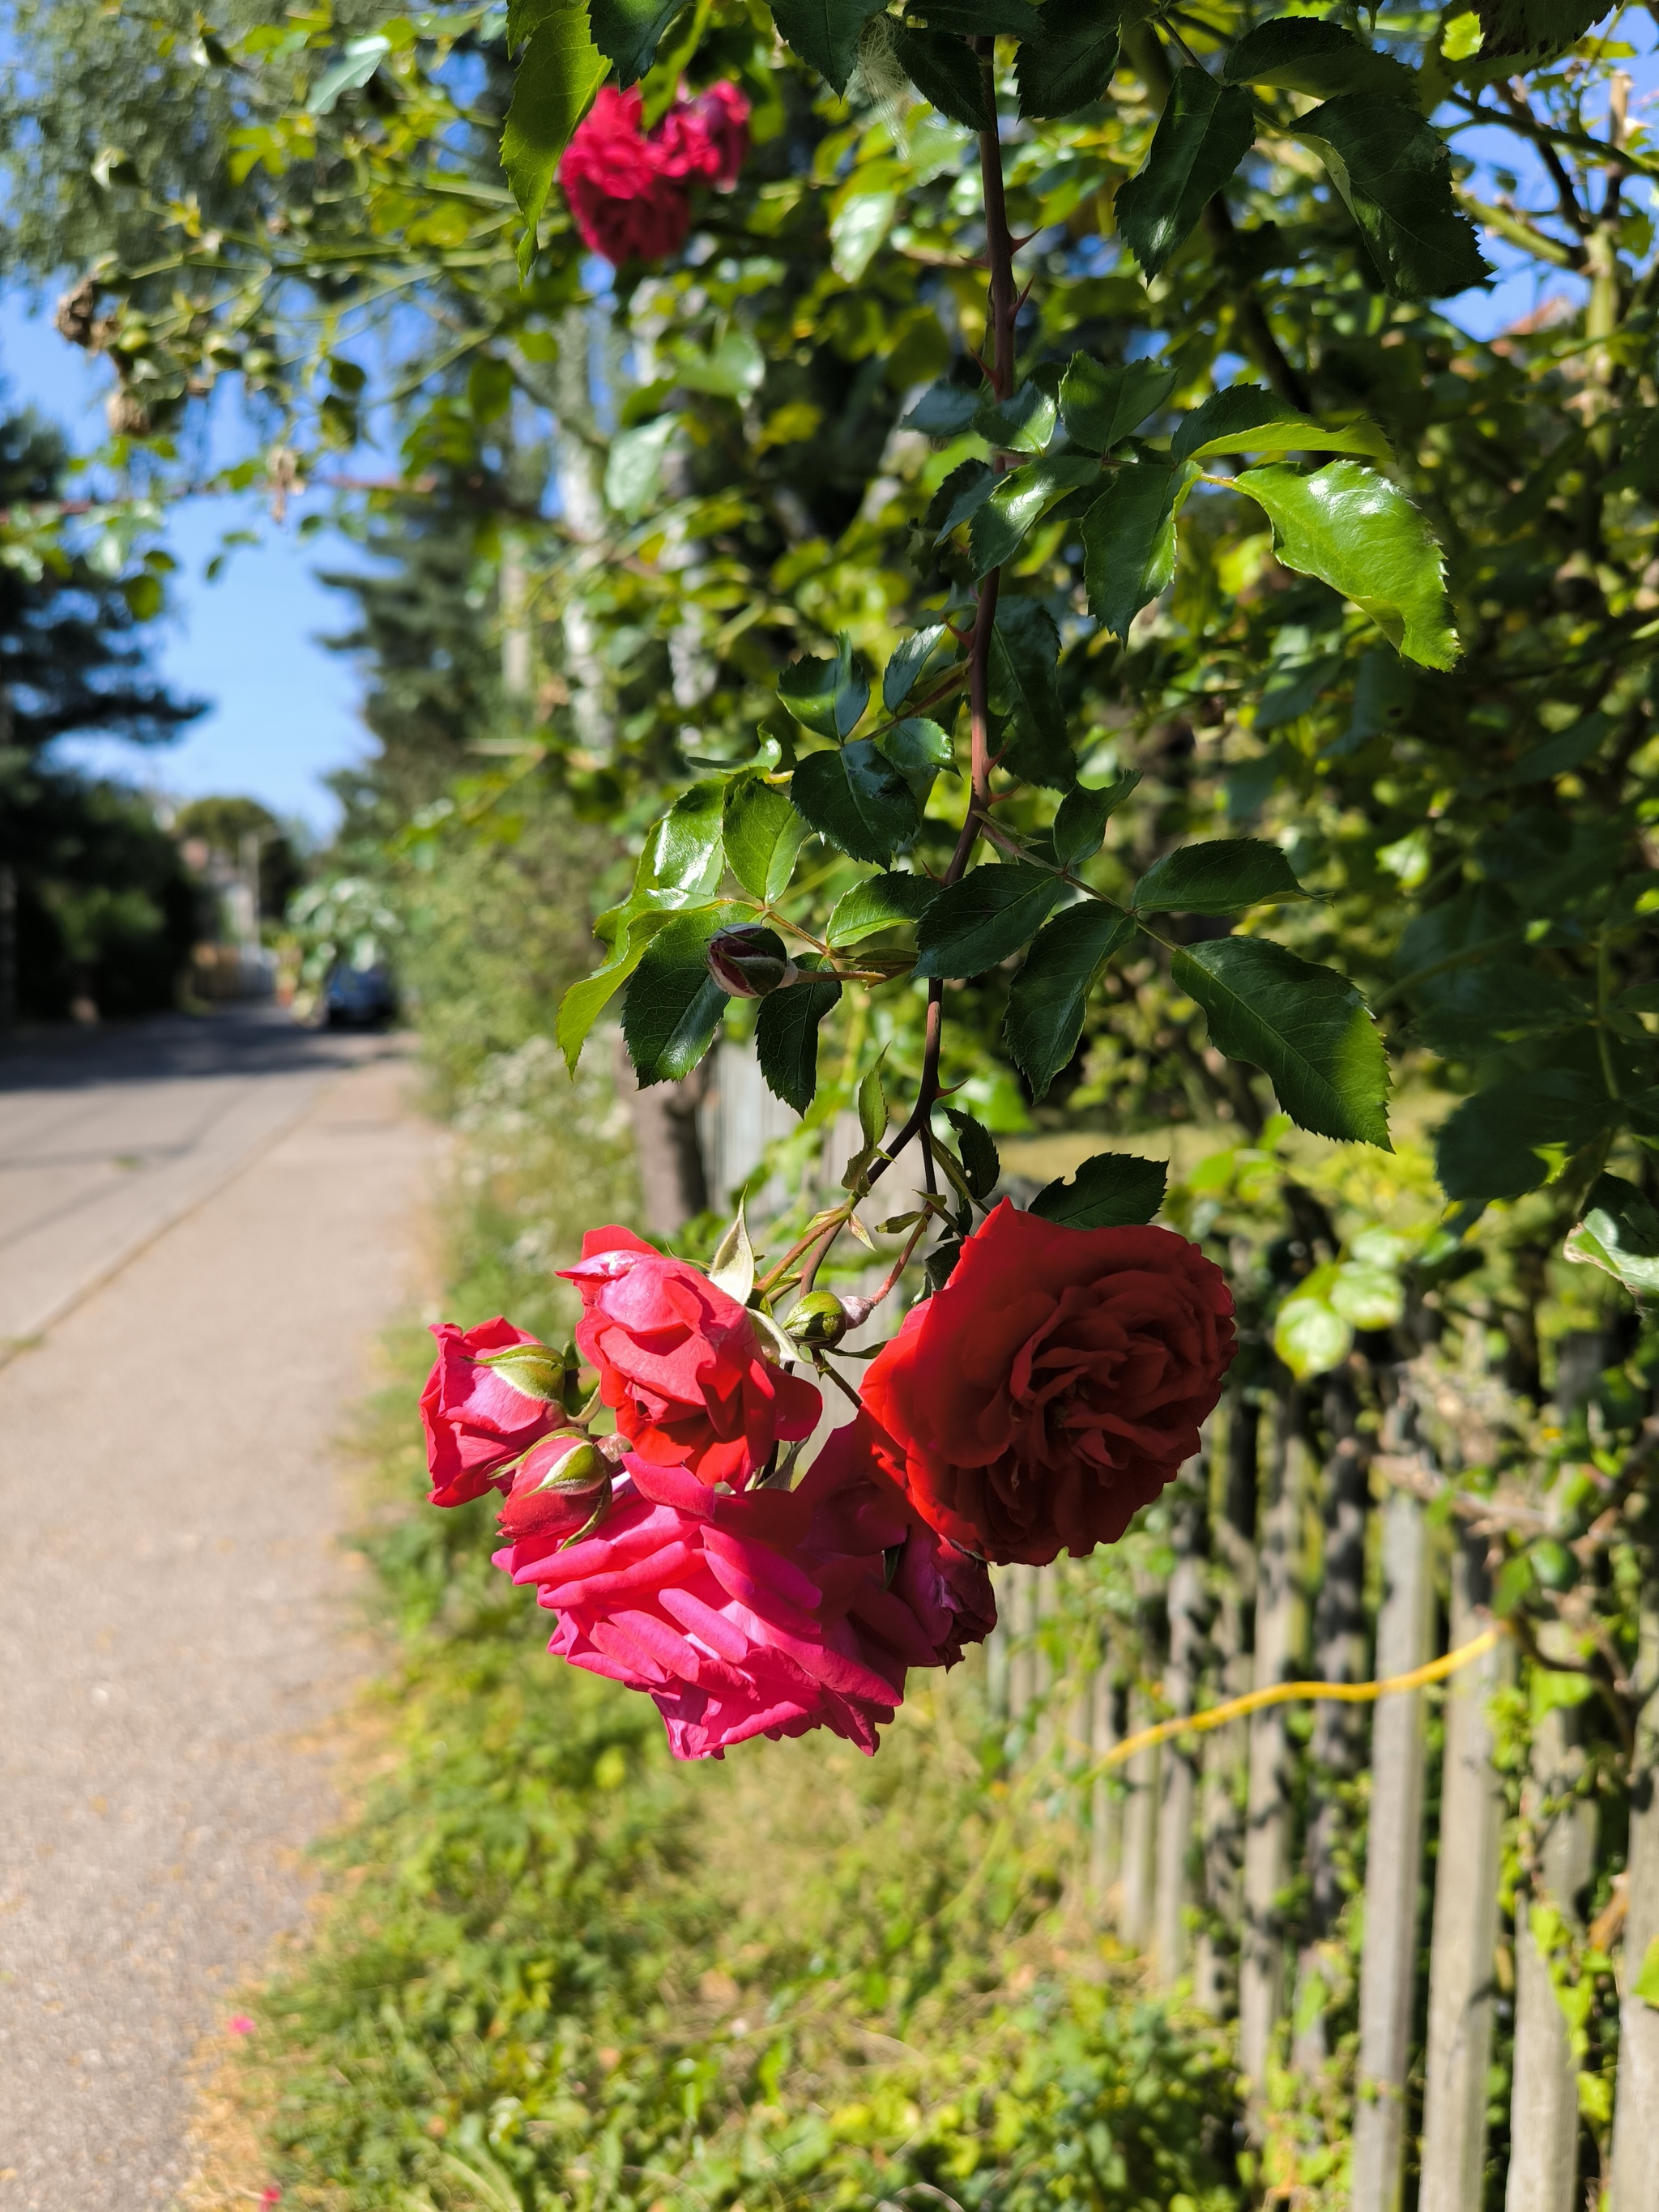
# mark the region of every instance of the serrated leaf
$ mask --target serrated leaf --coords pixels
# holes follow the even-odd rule
[[[740,1199],[734,1220],[720,1239],[712,1256],[708,1271],[708,1279],[741,1305],[747,1305],[755,1284],[756,1257],[746,1225],[744,1205]]]
[[[911,717],[900,722],[874,740],[880,750],[905,779],[915,798],[919,808],[925,805],[927,793],[938,773],[953,767],[953,755],[951,737],[940,725],[927,718]]]
[[[884,1052],[860,1080],[855,1097],[855,1107],[866,1146],[871,1148],[878,1146],[887,1127],[888,1109],[881,1073]]]
[[[1659,1216],[1637,1187],[1622,1178],[1604,1173],[1593,1183],[1586,1199],[1583,1216],[1566,1237],[1563,1255],[1571,1261],[1596,1266],[1614,1277],[1628,1291],[1638,1297],[1659,1296]]]
[[[618,922],[610,956],[597,971],[570,986],[561,998],[556,1024],[556,1038],[573,1073],[587,1036],[608,1002],[635,971],[653,935],[681,908],[647,907],[639,911],[623,910],[625,917]]]
[[[1058,404],[1060,418],[1073,443],[1098,454],[1110,452],[1165,403],[1176,381],[1176,372],[1152,359],[1111,366],[1081,353],[1073,356],[1060,387]]]
[[[1102,848],[1106,822],[1130,797],[1141,781],[1140,771],[1129,771],[1105,787],[1092,788],[1076,787],[1063,798],[1049,831],[1056,860],[1062,868],[1073,868]]]
[[[988,1201],[1000,1177],[1001,1166],[999,1151],[990,1133],[967,1110],[947,1105],[942,1110],[957,1133],[961,1167],[971,1197],[981,1202]]]
[[[738,775],[727,786],[723,819],[723,840],[726,860],[739,883],[756,897],[774,905],[788,888],[799,847],[810,833],[808,824],[785,793],[755,775]]]
[[[727,786],[722,779],[708,777],[687,788],[651,830],[641,858],[635,889],[678,889],[690,893],[711,892],[718,887],[724,864],[723,814]]]
[[[883,0],[770,0],[771,11],[778,29],[791,47],[829,82],[836,94],[843,95],[857,58],[859,36],[866,20],[879,10]]]
[[[733,910],[728,908],[676,915],[653,935],[628,984],[622,1013],[624,1042],[641,1088],[684,1077],[694,1069],[710,1046],[730,997],[711,977],[705,960],[708,943]]]
[[[1273,525],[1275,556],[1285,568],[1320,578],[1361,609],[1404,657],[1434,669],[1449,668],[1457,656],[1458,641],[1449,619],[1440,548],[1422,514],[1391,482],[1352,461],[1335,461],[1307,476],[1281,464],[1243,471],[1233,482],[1263,507]]]
[[[976,412],[973,427],[997,450],[1034,455],[1043,452],[1049,443],[1057,417],[1057,399],[1043,383],[1028,380],[1005,401],[988,398]]]
[[[1036,599],[1003,594],[997,603],[989,656],[990,702],[994,712],[1012,719],[1016,742],[1004,749],[1006,764],[1024,780],[1065,791],[1075,779],[1075,763],[1069,744],[1058,681],[1059,635],[1050,615]]]
[[[501,144],[501,166],[526,226],[518,256],[521,272],[527,270],[537,249],[537,228],[562,155],[607,71],[608,63],[590,36],[586,9],[580,0],[568,0],[538,23],[519,62]]]
[[[982,402],[982,387],[976,390],[944,378],[931,385],[901,422],[899,428],[912,428],[935,438],[954,438],[969,427]]]
[[[885,865],[897,848],[913,838],[921,821],[915,799],[905,778],[870,739],[854,741],[836,750],[810,754],[799,763],[790,781],[793,802],[811,826],[852,858]]]
[[[1304,1381],[1333,1370],[1346,1358],[1353,1345],[1353,1327],[1322,1297],[1301,1290],[1283,1303],[1275,1319],[1273,1339],[1274,1352],[1297,1380]]]
[[[1231,914],[1256,904],[1301,899],[1310,896],[1300,884],[1280,848],[1267,842],[1249,838],[1230,838],[1183,848],[1164,856],[1139,879],[1131,904],[1136,913],[1181,912],[1207,915]]]
[[[1065,117],[1103,97],[1117,64],[1120,47],[1119,9],[1103,0],[1045,0],[1040,33],[1027,36],[1015,63],[1019,109],[1022,118],[1051,119]]]
[[[1200,68],[1188,65],[1177,70],[1144,169],[1119,190],[1115,205],[1119,229],[1149,279],[1158,275],[1194,228],[1205,204],[1224,186],[1249,151],[1255,137],[1255,106],[1247,89],[1224,84]]]
[[[940,112],[976,133],[995,131],[994,107],[988,94],[978,57],[960,38],[940,31],[912,29],[896,25],[890,34],[893,57],[921,94]]]
[[[918,922],[939,894],[939,885],[926,876],[886,872],[862,880],[843,894],[830,914],[826,932],[827,943],[838,949],[888,928]]]
[[[919,924],[916,977],[970,977],[984,973],[1018,951],[1033,937],[1064,890],[1059,878],[1023,862],[980,866],[943,890]]]
[[[1178,424],[1171,441],[1170,453],[1175,460],[1200,459],[1236,452],[1324,452],[1363,455],[1387,463],[1394,457],[1382,429],[1366,421],[1328,429],[1260,386],[1245,384],[1220,390]]]
[[[1588,1023],[1591,1010],[1587,992],[1544,971],[1518,961],[1497,959],[1477,966],[1466,966],[1431,979],[1414,992],[1419,1034],[1434,1051],[1443,1055],[1472,1055],[1528,1036],[1546,1035]]]
[[[1048,17],[1023,0],[920,0],[906,11],[923,17],[929,29],[961,37],[1006,35],[1026,40],[1042,35]]]
[[[1508,1075],[1501,1083],[1463,1100],[1440,1127],[1436,1139],[1437,1175],[1449,1199],[1482,1201],[1517,1197],[1542,1185],[1551,1172],[1550,1150],[1575,1152],[1620,1116],[1599,1085],[1573,1069],[1547,1068]]]
[[[1151,1222],[1162,1203],[1167,1180],[1165,1164],[1124,1153],[1103,1152],[1085,1159],[1070,1180],[1059,1179],[1044,1188],[1031,1202],[1030,1211],[1057,1224],[1082,1230],[1139,1225]]]
[[[928,625],[902,641],[889,659],[882,681],[883,704],[889,714],[896,714],[910,695],[947,630],[944,623]]]
[[[1091,455],[1063,454],[1042,458],[1005,473],[972,516],[969,539],[975,580],[1012,559],[1031,526],[1064,495],[1099,480],[1099,465]]]
[[[1391,1151],[1387,1125],[1388,1068],[1382,1042],[1354,986],[1329,969],[1309,963],[1269,940],[1236,937],[1175,950],[1171,962],[1172,979],[1206,1012],[1212,1042],[1226,1055],[1259,1067],[1268,1076],[1282,1109],[1303,1128],[1342,1141],[1364,1141]]]
[[[1117,470],[1100,498],[1091,507],[1081,526],[1086,592],[1091,610],[1111,634],[1126,639],[1135,616],[1166,589],[1174,574],[1176,544],[1175,519],[1198,472],[1195,463],[1176,467],[1154,460],[1130,464]]]
[[[1281,16],[1259,25],[1236,42],[1226,56],[1222,73],[1226,82],[1262,84],[1323,99],[1351,92],[1380,92],[1406,101],[1413,98],[1416,73],[1397,60],[1367,46],[1338,24],[1309,18]]]
[[[637,82],[651,66],[663,33],[687,3],[687,0],[589,0],[589,19],[593,42],[615,65],[618,84],[627,86]]]
[[[794,985],[770,994],[761,1002],[755,1029],[756,1055],[763,1079],[773,1093],[799,1115],[807,1113],[816,1092],[819,1029],[842,996],[842,985],[832,978],[804,975]]]
[[[1491,272],[1480,252],[1475,231],[1455,201],[1449,149],[1431,125],[1403,101],[1371,93],[1352,93],[1328,101],[1294,125],[1294,134],[1316,149],[1357,225],[1385,288],[1401,298],[1425,299],[1447,296],[1481,283]]]
[[[948,1283],[963,1251],[963,1240],[953,1236],[945,1239],[924,1256],[925,1297],[934,1295]]]
[[[1109,960],[1136,933],[1130,917],[1106,902],[1087,899],[1049,919],[1037,933],[1029,954],[1011,986],[1004,1033],[1012,1055],[1040,1100],[1077,1051],[1089,995]]]
[[[962,463],[947,476],[929,504],[924,517],[925,526],[935,532],[937,539],[942,539],[965,521],[969,521],[994,490],[999,481],[997,474],[986,461],[970,460]]]
[[[869,700],[869,684],[854,656],[849,635],[842,632],[835,659],[818,659],[807,655],[787,667],[778,678],[777,695],[793,718],[818,736],[836,739],[848,736],[862,717]]]

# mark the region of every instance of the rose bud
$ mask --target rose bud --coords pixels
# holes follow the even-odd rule
[[[557,1544],[586,1526],[611,1502],[611,1466],[604,1453],[580,1431],[562,1431],[532,1446],[519,1468],[499,1516],[501,1531],[514,1543],[547,1540]]]
[[[720,931],[711,939],[706,955],[709,972],[723,989],[734,997],[761,998],[796,981],[799,971],[787,956],[782,939],[772,930],[760,927],[745,927]]]
[[[831,1291],[814,1291],[797,1303],[782,1324],[787,1336],[805,1348],[830,1348],[842,1341],[852,1322],[844,1303]]]
[[[526,1396],[568,1407],[579,1371],[574,1346],[560,1352],[537,1342],[528,1342],[480,1356],[478,1362]]]

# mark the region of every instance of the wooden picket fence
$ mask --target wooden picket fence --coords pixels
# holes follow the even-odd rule
[[[1659,1584],[1643,1595],[1638,1680],[1648,1692],[1627,1759],[1628,1834],[1587,1773],[1582,1706],[1554,1692],[1583,1682],[1492,1627],[1489,1528],[1449,1510],[1458,1470],[1435,1464],[1408,1364],[1301,1388],[1270,1358],[1230,1387],[1194,1460],[1164,1498],[1160,1573],[1087,1562],[997,1571],[1000,1625],[985,1652],[985,1692],[1011,1768],[1076,1824],[1076,1880],[1097,1921],[1143,1960],[1151,1986],[1227,2027],[1244,2085],[1267,2202],[1375,2212],[1479,2212],[1501,2200],[1505,2212],[1659,2211]],[[710,1186],[722,1196],[752,1171],[765,1145],[795,1125],[762,1087],[750,1057],[723,1046],[702,1114]],[[1412,1674],[1474,1644],[1443,1681],[1365,1701],[1283,1702],[1115,1757],[1133,1736],[1274,1685],[1310,1680],[1351,1685]],[[1585,2069],[1583,1959],[1612,1958],[1619,1989],[1617,2069]],[[1621,1858],[1606,1909],[1586,1927],[1583,1900]],[[1383,1408],[1380,1434],[1362,1432],[1361,1401]]]

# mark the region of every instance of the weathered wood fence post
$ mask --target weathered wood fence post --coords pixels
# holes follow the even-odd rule
[[[1186,1973],[1191,1954],[1188,1916],[1193,1896],[1190,1875],[1197,1801],[1198,1765],[1195,1741],[1176,1739],[1164,1745],[1157,1840],[1157,1870],[1152,1935],[1154,1968],[1159,1984],[1169,1988]],[[1204,1460],[1199,1459],[1185,1471],[1192,1487],[1178,1506],[1174,1540],[1176,1559],[1168,1593],[1170,1655],[1164,1675],[1165,1697],[1171,1717],[1186,1717],[1194,1710],[1203,1650],[1206,1606],[1201,1562],[1205,1517]]]
[[[1088,1887],[1094,1911],[1103,1918],[1109,1911],[1120,1870],[1120,1796],[1109,1776],[1097,1771],[1091,1788]],[[1089,1741],[1091,1758],[1097,1761],[1111,1753],[1119,1739],[1116,1725],[1116,1675],[1109,1644],[1103,1650],[1090,1682]]]
[[[1659,1580],[1658,1576],[1650,1579],[1643,1596],[1637,1679],[1643,1697],[1631,1773],[1631,1822],[1620,1994],[1620,2038],[1613,2151],[1612,2212],[1659,2212],[1659,2012],[1651,1983],[1659,1977]],[[1638,1994],[1638,1978],[1644,1978],[1651,1995]]]
[[[1359,1996],[1359,2045],[1353,2130],[1353,2212],[1396,2212],[1401,2191],[1406,2130],[1406,2087],[1417,1946],[1418,1910],[1423,1849],[1423,1801],[1425,1758],[1424,1692],[1414,1691],[1381,1700],[1374,1709],[1366,1865],[1364,1933]],[[1401,1490],[1389,1497],[1383,1516],[1384,1595],[1378,1621],[1376,1665],[1379,1678],[1409,1672],[1426,1661],[1432,1628],[1432,1592],[1423,1507],[1415,1497]]]

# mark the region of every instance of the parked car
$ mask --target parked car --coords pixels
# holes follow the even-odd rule
[[[398,999],[394,982],[388,968],[378,963],[361,968],[339,961],[330,971],[323,993],[323,1014],[325,1025],[332,1028],[381,1026],[393,1020],[398,1012]]]

